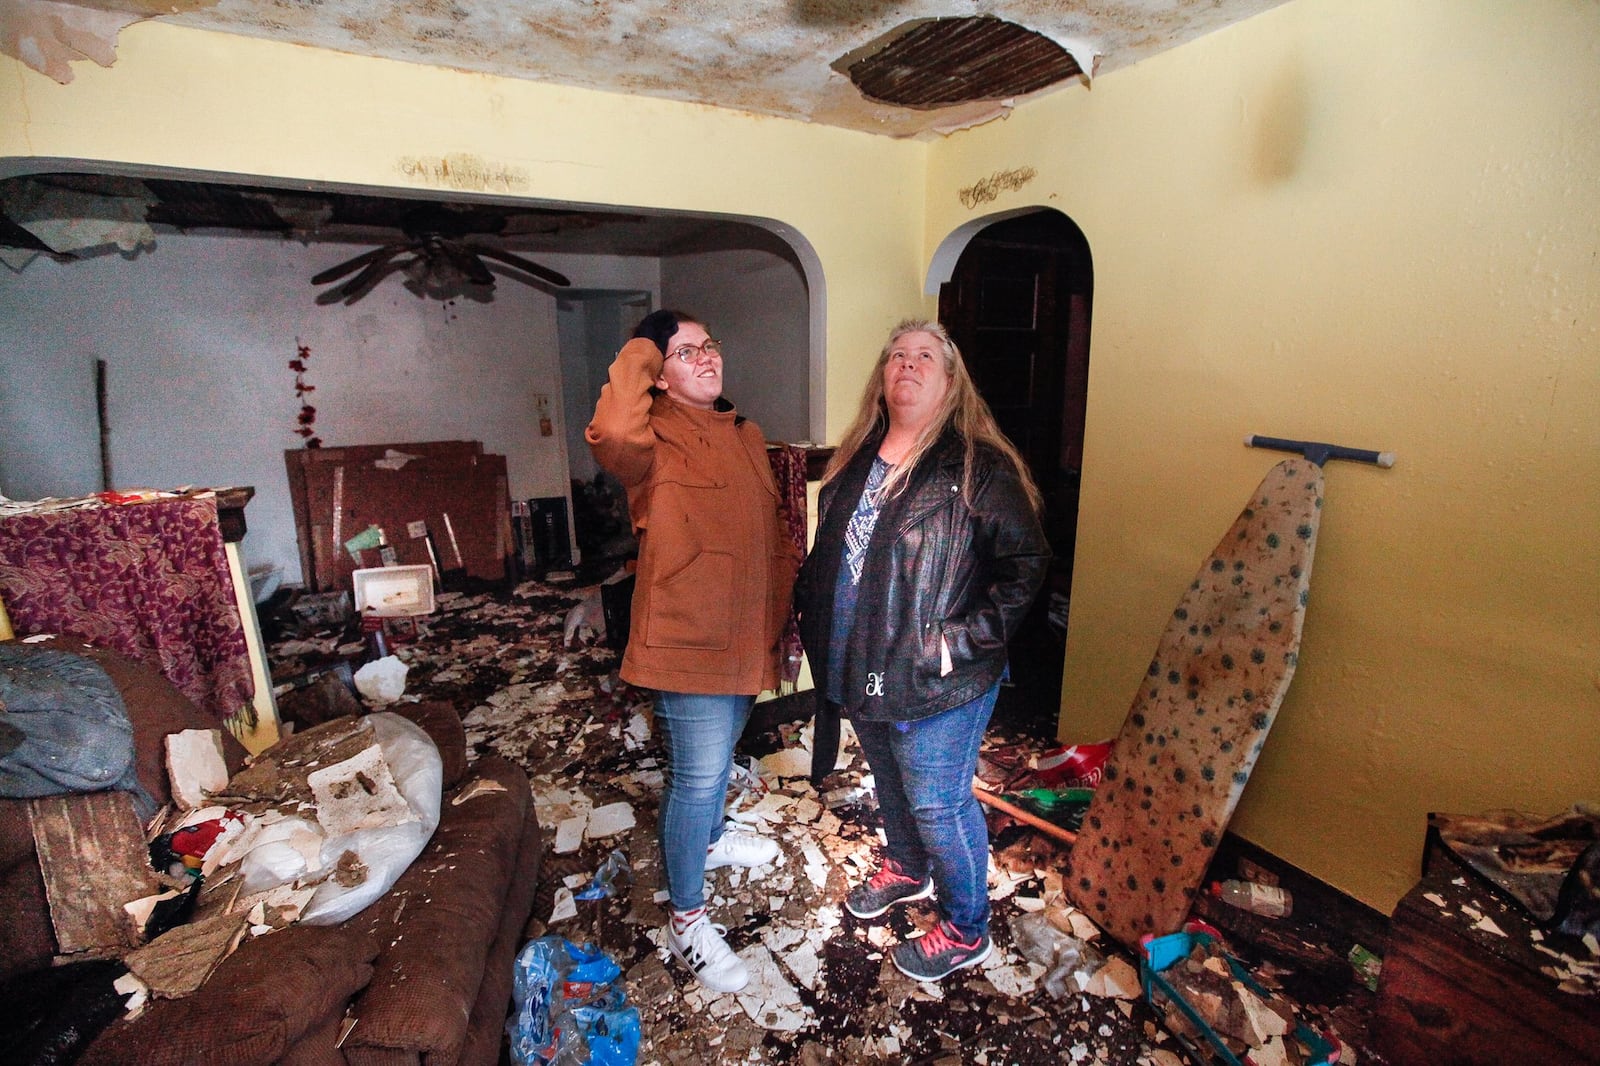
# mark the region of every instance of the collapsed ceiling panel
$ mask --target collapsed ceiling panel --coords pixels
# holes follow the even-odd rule
[[[958,103],[996,100],[1031,93],[1083,72],[1069,52],[1051,39],[1016,24],[988,16],[924,20],[900,28],[889,37],[835,63],[869,99],[915,108],[932,108]]]

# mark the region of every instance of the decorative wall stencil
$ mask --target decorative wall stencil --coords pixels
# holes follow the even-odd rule
[[[981,204],[994,201],[1002,192],[1020,189],[1034,178],[1037,172],[1031,166],[998,171],[973,185],[961,189],[958,194],[960,201],[965,207],[971,209]]]
[[[525,192],[530,184],[529,174],[525,169],[487,161],[477,156],[463,152],[439,157],[402,157],[397,162],[397,168],[401,174],[437,188],[479,192]]]
[[[1273,468],[1195,577],[1172,616],[1121,731],[1070,857],[1069,895],[1103,928],[1126,945],[1136,945],[1144,933],[1162,935],[1179,929],[1259,755],[1295,669],[1323,495],[1323,471],[1309,460],[1288,458]]]

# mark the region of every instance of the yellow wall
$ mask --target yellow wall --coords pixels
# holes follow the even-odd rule
[[[1600,136],[1600,7],[1587,0],[1298,0],[1145,63],[1023,106],[1010,118],[935,145],[929,163],[928,248],[977,215],[1036,203],[1060,209],[1082,226],[1094,254],[1095,286],[1085,469],[1060,731],[1063,739],[1100,740],[1117,731],[1167,618],[1193,574],[1278,454],[1243,448],[1247,432],[1396,451],[1394,470],[1331,463],[1299,670],[1232,826],[1245,837],[1387,912],[1416,878],[1427,811],[1475,812],[1504,806],[1551,814],[1578,800],[1600,801]],[[957,193],[997,170],[1035,168],[1032,182],[972,211]]]
[[[927,145],[683,103],[586,91],[354,56],[145,22],[122,31],[112,68],[76,63],[72,83],[62,86],[8,58],[0,57],[0,175],[59,167],[31,160],[79,159],[118,167],[164,167],[220,174],[716,213],[778,220],[802,234],[820,258],[827,301],[826,352],[863,354],[827,374],[828,424],[845,421],[888,326],[921,303],[921,230]]]

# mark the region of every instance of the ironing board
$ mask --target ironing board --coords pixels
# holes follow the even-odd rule
[[[1196,576],[1173,613],[1113,749],[1070,856],[1069,894],[1080,909],[1120,942],[1135,947],[1143,934],[1165,935],[1180,927],[1259,755],[1295,669],[1323,493],[1323,473],[1318,463],[1295,457],[1274,466]]]

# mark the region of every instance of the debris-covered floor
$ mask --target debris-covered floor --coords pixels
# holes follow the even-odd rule
[[[661,783],[659,750],[651,731],[649,694],[617,681],[618,654],[595,642],[563,646],[567,613],[595,590],[574,582],[524,583],[510,593],[445,594],[414,640],[392,648],[409,666],[405,697],[450,699],[464,715],[470,750],[503,754],[527,768],[549,845],[529,937],[548,932],[601,945],[625,970],[627,999],[642,1011],[641,1063],[1093,1063],[1171,1066],[1198,1062],[1164,1029],[1139,993],[1136,960],[1113,945],[1095,944],[1112,962],[1084,992],[1069,967],[1029,961],[1046,913],[1065,925],[1061,880],[1064,844],[1000,816],[991,818],[994,953],[982,967],[960,972],[937,986],[916,983],[894,969],[885,949],[933,919],[925,904],[904,906],[876,924],[858,921],[841,907],[847,888],[875,869],[876,816],[860,750],[849,744],[820,796],[807,782],[809,729],[801,722],[745,738],[744,753],[758,759],[759,776],[739,786],[735,817],[774,837],[783,847],[778,865],[751,871],[727,868],[710,873],[712,912],[752,971],[752,983],[738,995],[707,995],[657,944],[664,896],[653,822]],[[1343,1061],[1382,1062],[1365,1046],[1370,994],[1350,973],[1297,974],[1292,950],[1288,962],[1229,941],[1266,984],[1297,991],[1296,1013],[1316,1030],[1334,1030],[1347,1046]],[[269,646],[274,679],[280,687],[318,664],[364,652],[360,638],[324,632],[280,637]],[[598,899],[579,899],[612,854],[619,851],[632,871]],[[1007,754],[1052,743],[995,725],[986,749]],[[1278,948],[1297,940],[1308,949],[1324,937],[1289,935],[1274,928]]]

